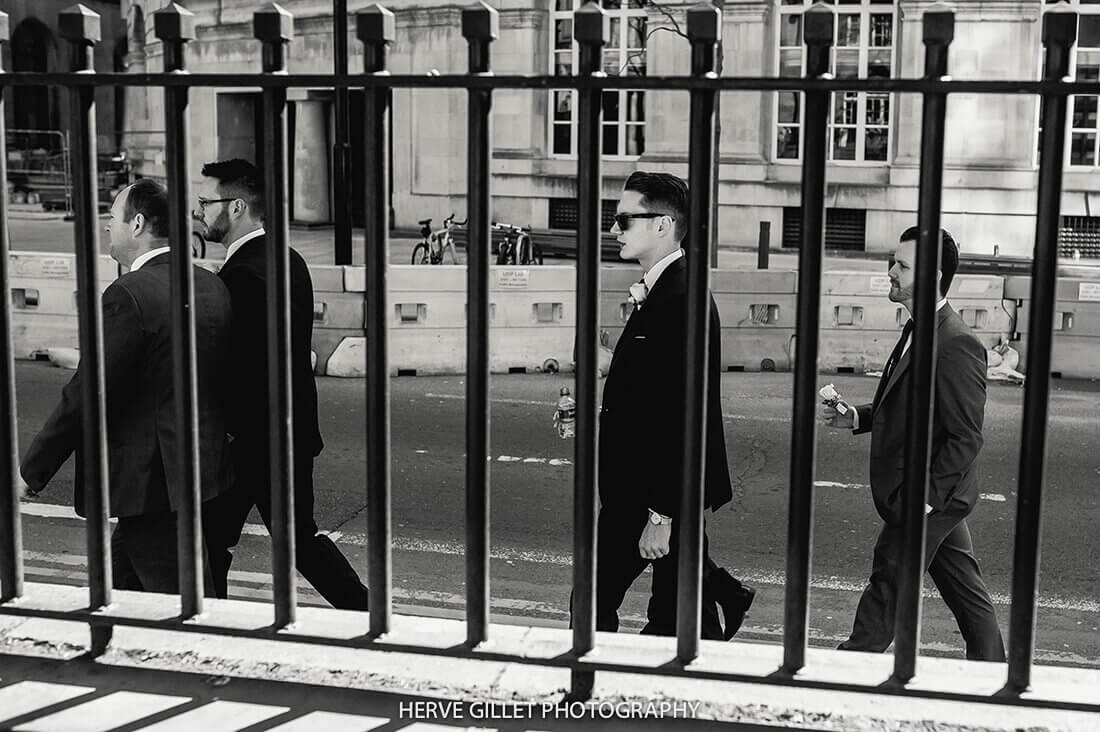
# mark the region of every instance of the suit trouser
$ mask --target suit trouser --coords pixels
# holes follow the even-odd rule
[[[653,566],[650,598],[647,609],[647,623],[641,632],[647,635],[676,636],[678,561],[678,522],[673,523],[669,554],[655,561],[640,557],[638,543],[648,520],[648,509],[622,509],[605,507],[600,510],[598,521],[596,597],[596,630],[616,632],[619,626],[618,611],[630,587],[649,564]],[[723,635],[716,602],[704,592],[701,617],[701,635],[702,639],[723,640]],[[705,567],[709,560],[709,543],[704,529],[702,560]]]
[[[327,602],[339,609],[367,610],[368,606],[368,591],[347,559],[327,536],[320,534],[314,519],[313,458],[296,458],[294,475],[294,503],[296,558],[297,569]],[[243,454],[237,451],[234,455],[235,481],[233,488],[205,505],[204,516],[205,533],[217,597],[225,598],[228,591],[228,575],[233,556],[230,549],[238,543],[244,525],[253,506],[257,508],[264,524],[270,532],[272,524],[269,466],[266,456]]]
[[[176,513],[172,512],[157,512],[134,516],[120,517],[111,535],[111,550],[113,585],[116,589],[179,594],[179,575]],[[204,591],[206,595],[214,595],[215,590],[208,557],[202,563],[204,574]]]
[[[994,608],[974,555],[972,540],[964,515],[936,512],[927,516],[925,566],[944,600],[954,615],[966,645],[966,658],[976,660],[1005,661],[1005,651]],[[897,598],[897,582],[902,535],[902,527],[884,525],[875,544],[871,578],[859,602],[850,638],[840,645],[839,649],[883,652],[893,640]]]

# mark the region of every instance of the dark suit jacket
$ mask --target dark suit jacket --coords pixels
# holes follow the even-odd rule
[[[599,437],[599,489],[603,507],[648,508],[674,518],[679,515],[682,489],[682,458],[679,437],[682,430],[686,373],[685,313],[687,304],[685,259],[679,258],[662,273],[641,308],[632,313],[618,341],[604,386]],[[705,506],[716,509],[732,498],[724,436],[720,399],[721,349],[719,315],[712,297],[710,306],[707,411],[707,440],[704,495]]]
[[[949,304],[937,312],[937,352],[928,503],[937,511],[951,510],[969,514],[978,498],[978,479],[972,467],[983,444],[982,432],[986,397],[986,351]],[[901,358],[887,380],[880,380],[873,403],[858,407],[859,427],[856,433],[871,432],[870,482],[876,509],[886,523],[896,525],[901,523],[901,490],[904,480],[907,402],[909,385],[911,347]]]
[[[177,476],[178,455],[171,341],[170,255],[164,253],[146,262],[137,272],[125,274],[110,285],[103,294],[103,344],[106,390],[110,515],[123,517],[178,509],[183,491]],[[229,294],[216,276],[196,266],[194,273],[201,495],[204,501],[220,494],[230,480],[224,405],[229,352],[231,310]],[[78,454],[74,501],[77,514],[84,515],[81,382],[86,369],[82,361],[69,383],[63,388],[61,401],[33,441],[22,462],[21,472],[32,490],[42,489],[74,450]]]
[[[233,306],[232,372],[229,414],[229,431],[239,443],[234,443],[234,452],[254,454],[265,463],[269,445],[266,289],[268,244],[264,235],[246,243],[226,261],[219,274],[229,291]],[[312,283],[306,263],[296,251],[290,249],[291,309],[291,371],[295,458],[312,458],[319,454],[323,446],[318,423],[317,393],[311,361],[311,346],[314,311]]]

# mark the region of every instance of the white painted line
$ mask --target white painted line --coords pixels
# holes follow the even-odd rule
[[[518,405],[541,406],[556,407],[557,401],[546,401],[530,400],[511,398],[490,398],[490,403],[511,404]],[[448,400],[466,401],[466,395],[439,394],[433,393],[425,393],[424,398],[434,398]]]
[[[842,488],[847,489],[870,490],[870,485],[852,483],[844,483],[829,481],[815,481],[813,486],[820,488]]]
[[[1006,502],[1006,498],[1004,495],[995,493],[982,493],[979,498],[986,500],[994,502]]]
[[[43,518],[58,518],[85,521],[75,511],[71,506],[45,503],[20,503],[21,513],[25,515]],[[110,518],[109,522],[113,523],[117,522],[117,518]]]

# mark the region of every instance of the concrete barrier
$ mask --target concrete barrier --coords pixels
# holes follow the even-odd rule
[[[1051,358],[1051,373],[1053,377],[1100,379],[1100,282],[1071,278],[1058,278],[1056,285]],[[1016,328],[1011,345],[1020,353],[1019,370],[1026,371],[1031,309],[1031,278],[1014,276],[1005,279],[1005,297],[1016,304]]]
[[[712,270],[711,289],[717,305],[722,326],[722,369],[728,371],[789,371],[793,363],[797,296],[797,272],[776,270],[748,271]]]
[[[863,272],[837,272],[823,273],[820,321],[819,370],[859,373],[881,369],[893,348],[909,315],[903,306],[888,299],[890,284],[888,275]],[[1012,332],[1015,313],[1011,304],[1006,309],[1003,278],[992,275],[957,275],[948,293],[948,301],[988,350],[997,344],[1002,336]]]
[[[47,358],[49,349],[76,349],[79,344],[76,293],[76,255],[17,251],[9,254],[9,295],[12,306],[12,339],[14,357],[24,359]],[[99,290],[100,294],[118,276],[117,262],[102,254],[99,260]]]

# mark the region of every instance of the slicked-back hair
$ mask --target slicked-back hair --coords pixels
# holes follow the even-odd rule
[[[687,183],[683,179],[667,173],[636,171],[628,177],[623,190],[634,191],[642,195],[642,204],[650,211],[670,215],[675,219],[674,234],[679,242],[687,234],[688,222],[689,192]]]
[[[958,245],[950,233],[946,229],[941,229],[941,245],[940,268],[941,275],[940,286],[940,297],[946,296],[949,290],[958,269],[960,256]],[[918,226],[911,226],[904,231],[899,238],[899,242],[919,241],[920,231]]]
[[[217,179],[220,196],[238,198],[244,200],[253,215],[259,219],[263,219],[265,214],[263,178],[260,170],[252,163],[243,159],[236,158],[204,164],[201,172],[202,176]]]
[[[169,238],[169,208],[167,191],[162,185],[151,179],[145,178],[137,181],[129,188],[123,210],[123,222],[128,223],[138,214],[142,215],[150,232],[155,238],[164,239]]]

